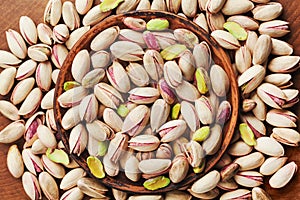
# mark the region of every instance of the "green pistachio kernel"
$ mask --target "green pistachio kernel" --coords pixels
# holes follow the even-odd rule
[[[206,73],[199,68],[198,67],[195,73],[195,77],[197,85],[197,87],[198,91],[202,94],[206,94],[209,90],[207,84],[207,78],[204,76],[207,76],[203,73]]]
[[[180,103],[175,104],[172,108],[171,113],[171,119],[174,120],[179,118],[180,111],[181,107]]]
[[[87,164],[91,172],[96,178],[100,178],[100,179],[105,177],[105,174],[102,162],[96,157],[94,156],[89,156],[87,159]]]
[[[204,161],[206,160],[203,160],[200,165],[201,166],[195,167],[193,169],[194,173],[198,174],[204,171],[206,162]]]
[[[172,60],[176,58],[183,52],[188,48],[184,45],[180,44],[175,44],[170,46],[169,46],[165,48],[165,49],[160,52],[162,53],[160,53],[163,58],[163,59],[168,60]]]
[[[76,87],[80,86],[80,84],[78,82],[74,81],[69,81],[65,82],[63,87],[65,91],[69,90]]]
[[[104,156],[106,154],[108,147],[108,141],[101,141],[97,144],[99,145],[98,148],[98,155],[100,156]]]
[[[151,19],[146,25],[147,30],[154,31],[161,31],[169,28],[169,21],[167,19],[161,18],[157,18],[155,19]]]
[[[120,3],[124,1],[125,0],[103,0],[101,4],[100,2],[100,11],[102,12],[106,12],[112,10],[117,7]]]
[[[122,104],[117,108],[117,113],[122,117],[126,117],[129,112],[129,110],[126,105]]]
[[[250,146],[255,146],[256,144],[256,140],[253,132],[249,126],[245,123],[241,123],[239,126],[239,130],[241,137],[246,144]]]
[[[51,150],[53,149],[49,148],[48,148],[46,152],[46,156],[52,161],[56,163],[59,163],[64,165],[68,165],[70,162],[69,158],[66,152],[62,150],[58,149]]]
[[[210,127],[208,126],[204,126],[195,131],[192,137],[192,140],[199,142],[201,142],[205,141],[208,137],[210,133]]]
[[[164,176],[160,176],[150,179],[146,180],[143,185],[146,189],[154,191],[155,190],[159,190],[157,189],[163,188],[169,185],[170,183],[170,179]]]
[[[238,23],[234,22],[227,22],[223,24],[224,29],[225,29],[229,32],[237,39],[241,41],[245,41],[247,38],[248,34],[246,30],[241,26]]]

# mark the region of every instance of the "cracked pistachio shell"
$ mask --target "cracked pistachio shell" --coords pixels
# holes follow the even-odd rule
[[[221,177],[219,172],[215,170],[208,173],[199,179],[192,185],[191,190],[195,193],[204,193],[209,191],[215,188],[220,180]]]
[[[182,74],[186,80],[191,81],[194,79],[195,67],[195,60],[191,51],[187,50],[181,54],[181,55],[178,61],[178,65],[180,68],[182,72]]]
[[[135,10],[139,2],[139,0],[124,0],[124,2],[123,2],[118,6],[116,10],[116,14],[119,14]]]
[[[98,158],[93,156],[89,156],[87,159],[87,164],[91,172],[96,178],[100,178],[101,179],[105,177],[105,174],[104,169],[102,163]]]
[[[11,145],[9,149],[7,155],[7,166],[9,171],[12,176],[16,178],[20,178],[23,175],[24,171],[24,166],[22,157],[20,152],[17,146],[18,145]]]
[[[254,187],[252,190],[252,199],[255,200],[270,200],[272,199],[268,193],[264,190],[258,187]]]
[[[29,77],[35,73],[37,65],[37,62],[31,59],[24,61],[19,67],[15,76],[16,79],[19,80],[23,80]]]
[[[264,35],[264,34],[259,36],[257,41],[254,47],[253,52],[253,64],[263,64],[268,58],[272,49],[272,41],[270,36],[268,35]]]
[[[192,131],[196,131],[196,129],[200,127],[200,122],[198,117],[197,112],[193,104],[190,103],[185,101],[182,101],[181,104],[181,111],[180,111],[187,124]]]
[[[40,43],[41,44],[36,44],[29,47],[28,50],[28,57],[38,62],[43,62],[48,60],[51,55],[52,51],[52,48],[48,45]]]
[[[150,80],[147,72],[143,66],[137,63],[130,63],[126,68],[127,73],[131,80],[134,84],[141,87],[146,86],[149,84]]]
[[[193,20],[194,24],[195,23],[203,29],[208,33],[209,31],[207,21],[205,15],[202,13],[198,14],[197,13]]]
[[[131,62],[135,61],[139,61],[143,59],[143,56],[145,53],[142,48],[141,46],[136,43],[128,41],[116,41],[118,42],[114,42],[110,47],[111,53],[117,58],[121,60]]]
[[[248,30],[252,30],[254,31],[258,29],[259,27],[259,23],[255,20],[252,18],[248,16],[240,15],[233,15],[235,16],[230,16],[227,20],[228,22],[232,21],[230,22],[235,22],[237,23],[245,29]]]
[[[262,21],[269,21],[275,19],[279,16],[281,15],[283,8],[284,7],[280,4],[282,3],[275,2],[271,2],[264,5],[257,5],[252,11],[254,19]]]
[[[166,61],[164,65],[164,77],[166,81],[171,88],[175,88],[178,87],[179,83],[180,85],[182,81],[182,73],[178,65],[175,61]]]
[[[192,18],[196,15],[197,11],[197,0],[181,0],[181,6],[183,14],[187,17]]]
[[[206,16],[208,27],[209,27],[211,31],[219,30],[223,30],[223,24],[225,23],[225,19],[224,15],[220,12],[216,13],[217,14],[212,14],[208,12],[206,12]]]
[[[137,18],[133,17],[126,17],[123,19],[123,23],[129,28],[136,31],[142,31],[146,29],[146,22],[142,19]]]
[[[162,50],[160,54],[161,54],[162,58],[169,61],[170,60],[172,60],[176,58],[188,48],[184,45],[180,44],[175,44],[170,46],[169,46],[166,48]]]
[[[81,37],[85,33],[89,30],[90,30],[90,26],[84,26],[82,27],[81,27],[72,31],[70,34],[69,39],[65,42],[66,48],[70,50]]]
[[[160,189],[166,187],[170,184],[170,179],[164,176],[160,176],[146,180],[143,184],[143,186],[147,189],[152,191]]]
[[[116,40],[119,35],[120,31],[120,29],[118,26],[115,26],[108,28],[102,31],[98,34],[96,36],[92,41],[90,45],[92,50],[97,51],[103,50],[107,48]]]
[[[141,175],[140,171],[138,167],[139,163],[139,161],[136,157],[132,155],[132,156],[129,157],[125,164],[125,166],[124,168],[126,177],[132,181],[136,182],[137,181],[140,179]]]
[[[251,199],[251,191],[250,191],[246,189],[236,189],[238,190],[234,190],[229,192],[224,193],[220,198],[220,200],[226,200],[243,199]]]
[[[276,57],[271,60],[268,65],[268,69],[272,72],[286,73],[290,73],[295,71],[299,68],[299,64],[300,58],[299,56],[278,56],[280,57]]]
[[[251,67],[252,61],[252,57],[250,49],[246,46],[242,46],[236,51],[235,56],[235,61],[237,70],[241,73],[245,72],[247,69]]]
[[[211,13],[217,13],[221,10],[224,5],[226,1],[227,0],[208,0],[206,6],[206,10]]]
[[[52,35],[53,35],[52,29],[47,25],[43,23],[39,23],[37,26],[37,32],[39,40],[43,43],[48,45],[52,45],[53,41]]]
[[[191,31],[183,28],[177,28],[179,29],[175,29],[173,33],[176,39],[179,43],[183,44],[188,48],[192,49],[197,44],[199,44],[199,40],[197,36]]]
[[[293,46],[290,44],[284,41],[277,39],[273,38],[271,39],[272,41],[272,47],[271,54],[281,56],[287,56],[292,54],[293,52]]]
[[[52,161],[56,163],[60,163],[64,165],[68,165],[70,162],[69,158],[66,152],[60,149],[55,149],[53,150],[49,148],[48,149],[46,152],[46,156]]]
[[[220,149],[222,141],[222,129],[220,125],[216,124],[210,129],[210,134],[206,140],[202,143],[203,150],[205,151],[206,155],[212,155],[214,154]]]
[[[21,59],[24,59],[27,55],[27,49],[26,44],[24,40],[21,35],[17,31],[10,29],[9,29],[4,33],[6,33],[6,37],[8,46],[11,52],[16,56]]]
[[[210,74],[211,84],[213,90],[217,96],[222,97],[220,96],[225,96],[229,90],[230,86],[229,79],[224,69],[220,66],[215,64],[214,66],[213,64],[210,70]],[[217,80],[219,81],[216,81]]]
[[[72,2],[66,1],[68,2],[64,2],[62,8],[62,17],[65,24],[66,24],[70,31],[71,31],[80,27],[80,20],[78,12],[76,10],[74,3]]]
[[[246,40],[248,35],[247,32],[242,26],[235,22],[227,22],[223,24],[224,29],[225,29],[231,33],[234,37],[240,41],[244,41]]]
[[[62,9],[62,1],[60,0],[49,0],[44,11],[44,21],[45,23],[49,23],[51,26],[55,26],[59,21],[61,17]]]
[[[211,34],[212,37],[217,41],[219,45],[226,49],[233,50],[235,50],[239,48],[240,46],[240,44],[238,40],[230,33],[223,30],[214,30]]]
[[[196,87],[192,84],[184,80],[183,80],[181,84],[176,88],[175,87],[175,91],[178,96],[184,100],[188,101],[193,102],[200,97],[200,94]]]
[[[269,35],[274,38],[282,37],[290,32],[289,27],[289,22],[284,21],[280,20],[271,20],[273,21],[269,21],[261,23],[259,28],[258,30],[260,34],[265,34]]]
[[[127,93],[130,89],[130,80],[124,68],[119,62],[115,61],[113,61],[113,63],[106,71],[106,76],[113,87],[117,89],[119,91],[123,93]]]
[[[287,97],[286,96],[281,89],[274,85],[269,83],[262,83],[257,89],[257,93],[258,95],[264,103],[274,108],[281,109],[281,108],[285,103]]]
[[[22,184],[25,192],[30,199],[35,199],[33,200],[42,199],[42,195],[39,183],[36,176],[31,173],[27,171],[22,176]]]
[[[20,32],[24,39],[29,45],[33,45],[37,43],[38,36],[37,35],[37,29],[35,24],[31,18],[27,16],[21,16],[19,20],[19,26]]]
[[[272,132],[271,137],[275,139],[279,142],[286,145],[293,146],[299,146],[300,138],[300,134],[296,130],[289,128],[273,128]]]
[[[61,200],[82,200],[84,197],[84,193],[77,187],[75,187],[71,189],[66,191],[66,192],[63,193],[60,199]]]

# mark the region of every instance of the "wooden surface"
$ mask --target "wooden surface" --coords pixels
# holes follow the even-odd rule
[[[7,46],[5,36],[5,31],[10,28],[13,29],[18,30],[20,16],[25,15],[29,16],[37,23],[43,22],[42,21],[43,12],[48,0],[2,0],[0,8],[0,49],[7,49]],[[1,199],[12,200],[28,199],[24,193],[20,179],[14,179],[9,173],[6,166],[6,155],[10,145],[6,145],[0,144],[0,195]],[[282,16],[283,19],[289,21],[292,33],[287,36],[288,42],[294,46],[295,54],[300,56],[300,7],[299,0],[294,1],[284,0],[277,0],[284,5],[284,12]],[[275,200],[295,200],[300,199],[300,177],[299,173],[293,179],[293,181],[284,188],[279,190],[271,189],[266,185],[267,190]],[[300,165],[300,148],[287,148],[286,154],[290,160],[296,161],[299,167]],[[300,71],[294,74],[293,79],[296,88],[300,89]],[[10,122],[0,115],[0,130]],[[298,105],[292,110],[300,117],[300,105]]]

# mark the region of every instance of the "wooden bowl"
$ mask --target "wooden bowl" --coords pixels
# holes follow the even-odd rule
[[[107,18],[92,28],[85,34],[81,38],[70,51],[61,69],[57,82],[55,90],[54,109],[58,131],[61,135],[63,143],[66,147],[67,152],[69,152],[68,135],[66,131],[62,129],[61,125],[62,117],[66,110],[60,107],[56,99],[63,93],[63,85],[65,81],[73,80],[71,73],[71,67],[73,59],[78,52],[84,48],[89,49],[89,44],[95,36],[106,28],[117,25],[124,28],[122,21],[123,18],[128,16],[141,18],[147,21],[153,18],[166,18],[170,23],[170,29],[183,28],[190,30],[198,36],[200,41],[205,41],[210,45],[214,62],[224,68],[229,78],[231,84],[230,91],[227,97],[232,106],[232,112],[230,120],[225,125],[223,128],[223,139],[221,148],[215,155],[208,157],[205,170],[202,174],[195,174],[191,171],[183,181],[177,184],[172,183],[167,187],[154,191],[150,191],[144,188],[141,181],[135,183],[126,178],[123,172],[120,172],[118,176],[112,177],[107,176],[103,179],[98,179],[107,186],[132,193],[148,194],[161,193],[177,189],[183,188],[190,184],[207,172],[217,163],[228,146],[230,142],[235,129],[238,115],[238,106],[239,98],[238,89],[235,76],[232,70],[230,60],[227,54],[223,50],[206,32],[194,23],[184,18],[167,12],[149,11],[136,11],[128,13],[112,16]],[[86,161],[88,154],[86,151],[79,157],[74,154],[70,155],[77,163],[91,175],[87,166]]]

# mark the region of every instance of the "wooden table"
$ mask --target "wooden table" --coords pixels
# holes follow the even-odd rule
[[[5,31],[10,28],[12,29],[19,30],[18,25],[20,16],[25,15],[29,16],[37,23],[43,22],[42,21],[43,12],[48,0],[7,0],[1,1],[0,12],[0,49],[7,49],[5,34]],[[9,173],[6,166],[6,155],[10,145],[0,144],[0,199],[15,200],[28,199],[24,193],[20,179],[14,179]],[[290,26],[292,33],[287,36],[288,42],[294,45],[295,55],[300,55],[300,8],[299,1],[277,0],[284,5],[284,12],[282,18],[290,22]],[[300,174],[299,172],[290,184],[284,188],[279,190],[271,189],[267,184],[266,189],[270,193],[274,200],[295,200],[300,199]],[[288,148],[286,153],[290,160],[294,160],[300,167],[300,148]],[[294,74],[293,79],[296,88],[300,89],[300,70],[299,72]],[[10,122],[2,116],[0,116],[0,130]],[[300,117],[300,103],[292,110]]]

